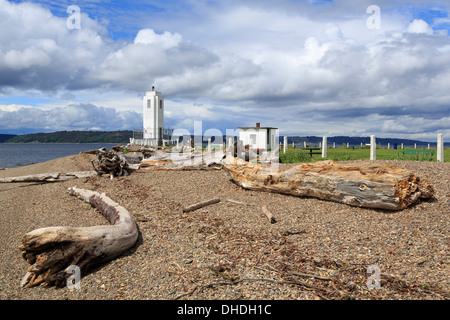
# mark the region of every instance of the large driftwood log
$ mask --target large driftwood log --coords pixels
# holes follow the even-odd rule
[[[434,194],[434,190],[431,184],[426,180],[418,177],[410,171],[394,166],[371,162],[351,163],[339,163],[332,161],[323,161],[315,163],[301,164],[284,171],[278,172],[273,171],[267,166],[249,163],[238,159],[224,164],[224,169],[231,174],[232,179],[239,185],[247,189],[280,193],[298,196],[309,196],[344,203],[353,206],[394,210],[401,210],[417,202],[422,198],[431,198]]]
[[[40,284],[64,286],[69,275],[66,270],[72,265],[78,266],[83,274],[92,265],[110,260],[122,254],[136,243],[138,236],[138,229],[132,217],[126,209],[120,206],[105,195],[87,190],[79,189],[75,187],[68,190],[70,194],[79,198],[95,207],[107,218],[111,225],[78,228],[72,227],[50,227],[38,229],[23,235],[21,248],[23,257],[30,265],[21,285],[25,287],[32,287]]]

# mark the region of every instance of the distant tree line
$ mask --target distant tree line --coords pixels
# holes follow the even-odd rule
[[[123,131],[63,131],[48,133],[40,133],[21,135],[15,136],[3,142],[12,143],[122,143],[120,144],[128,143],[134,132],[125,130]]]

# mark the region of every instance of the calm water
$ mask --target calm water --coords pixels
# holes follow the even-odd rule
[[[95,143],[89,144],[71,144],[59,143],[55,144],[51,143],[0,143],[0,168],[9,168],[23,166],[32,163],[39,163],[58,158],[77,154],[83,151],[98,149],[103,147],[110,148],[118,144],[99,144]]]

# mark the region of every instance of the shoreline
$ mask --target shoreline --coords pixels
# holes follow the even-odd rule
[[[141,169],[128,176],[110,180],[107,176],[44,184],[22,183],[0,185],[0,197],[4,205],[0,221],[0,299],[29,300],[51,299],[152,300],[190,299],[199,300],[311,300],[327,298],[332,299],[428,299],[439,300],[448,294],[450,282],[448,278],[448,245],[450,201],[450,163],[395,161],[376,161],[403,167],[430,181],[436,190],[435,198],[398,212],[360,208],[313,198],[306,198],[246,190],[236,186],[223,170],[205,171],[148,171]],[[67,226],[82,227],[107,224],[106,220],[90,206],[67,194],[67,188],[75,186],[103,193],[126,208],[135,219],[140,231],[138,243],[130,252],[92,270],[81,278],[81,290],[74,290],[39,287],[27,289],[20,288],[20,282],[26,271],[27,265],[18,249],[22,235],[37,228],[52,226]],[[59,171],[83,171],[91,169],[90,159],[95,156],[87,154],[78,154],[37,164],[0,171],[0,177]],[[372,264],[381,269],[381,289],[368,290],[366,283],[369,276],[367,269]],[[184,206],[215,197],[222,199],[219,203],[187,213],[181,212]],[[263,204],[276,216],[277,222],[271,225],[260,209]],[[240,281],[234,285],[210,285],[216,283]],[[292,273],[315,275],[316,277],[299,277]],[[242,279],[269,279],[274,281],[246,281]],[[246,205],[229,202],[225,199],[232,199]],[[280,164],[282,169],[296,164]],[[294,281],[305,285],[285,284]]]

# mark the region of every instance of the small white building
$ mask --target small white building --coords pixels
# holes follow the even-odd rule
[[[262,149],[266,151],[274,150],[278,145],[278,128],[270,127],[261,127],[260,123],[256,123],[256,127],[238,127],[239,131],[239,140],[241,140],[244,146],[249,145],[250,149]]]
[[[155,140],[159,145],[164,137],[164,99],[161,92],[155,91],[153,86],[152,91],[147,91],[146,94],[143,98],[143,139],[151,139]]]

